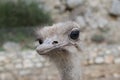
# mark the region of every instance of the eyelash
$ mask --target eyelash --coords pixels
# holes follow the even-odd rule
[[[37,39],[35,40],[39,42],[39,44],[41,44],[43,43],[43,40],[41,39]]]

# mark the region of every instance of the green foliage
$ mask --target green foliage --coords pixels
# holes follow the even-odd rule
[[[29,3],[29,4],[22,0],[19,0],[15,2],[11,1],[5,2],[0,2],[0,27],[13,27],[28,26],[35,26],[44,24],[48,24],[51,23],[51,19],[49,14],[44,11],[42,10],[44,9],[39,8],[38,4],[34,2]]]
[[[5,50],[1,47],[0,46],[0,51],[4,51]]]
[[[97,43],[101,43],[101,42],[105,41],[105,39],[104,35],[100,34],[94,34],[91,38],[92,41]]]
[[[17,28],[19,27],[15,28],[11,28],[13,29],[9,28],[0,28],[0,46],[2,46],[4,42],[9,41],[13,41],[21,44],[22,45],[30,44],[30,42],[32,42],[34,38],[34,33],[33,35],[34,31],[33,33],[33,27],[23,27]]]

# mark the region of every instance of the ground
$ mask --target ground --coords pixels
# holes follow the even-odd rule
[[[45,58],[37,54],[35,50],[25,50],[19,51],[19,48],[18,51],[12,51],[8,53],[7,51],[1,51],[0,54],[0,80],[60,80],[60,77],[58,72],[54,65]],[[119,45],[110,46],[106,45],[100,45],[96,47],[90,46],[87,47],[89,48],[84,49],[82,55],[83,58],[81,62],[82,66],[82,76],[84,79],[85,80],[120,80],[120,73],[119,69],[120,65],[120,59],[119,55],[120,47]]]

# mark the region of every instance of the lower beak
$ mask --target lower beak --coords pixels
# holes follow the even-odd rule
[[[41,44],[43,45],[39,45],[36,50],[40,55],[44,55],[49,52],[56,49],[62,49],[63,47],[68,46],[68,44],[64,44],[52,45],[48,44],[50,45]]]
[[[36,49],[37,52],[41,55],[46,53],[55,48],[56,47],[52,45],[48,45],[42,44],[43,45],[39,45]]]

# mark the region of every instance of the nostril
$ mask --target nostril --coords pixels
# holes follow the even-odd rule
[[[58,41],[53,41],[52,44],[58,44]]]

